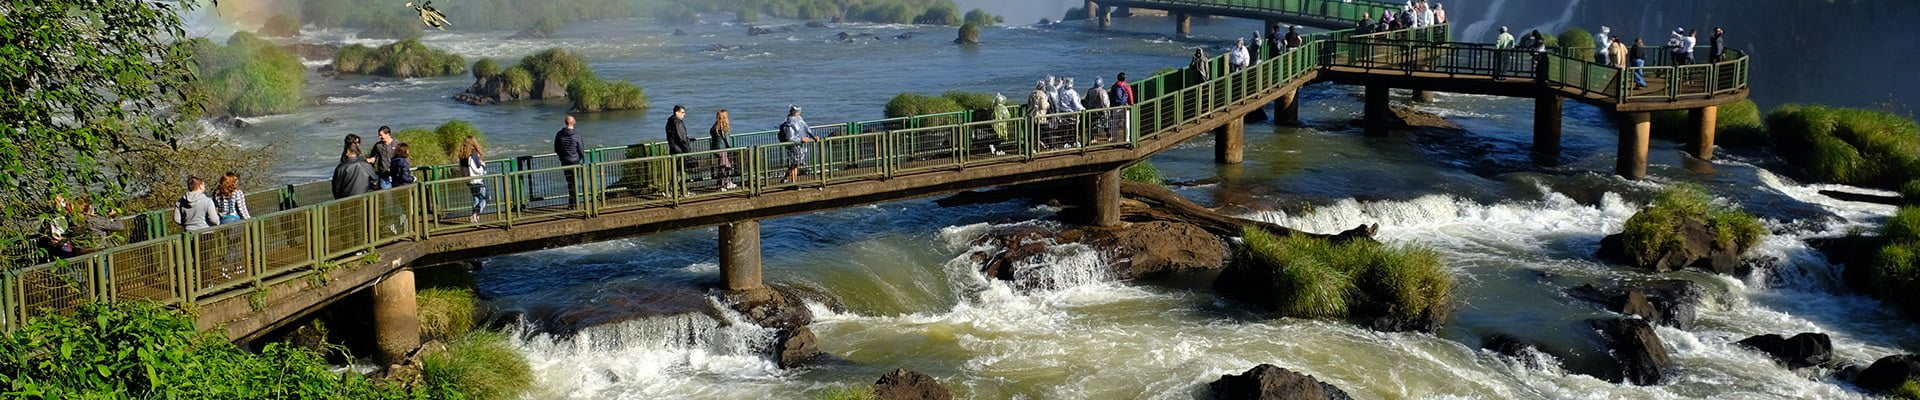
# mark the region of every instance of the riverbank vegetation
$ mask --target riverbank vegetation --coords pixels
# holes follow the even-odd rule
[[[951,0],[868,0],[853,2],[826,0],[697,0],[684,5],[688,11],[714,12],[731,12],[742,15],[752,14],[756,17],[763,15],[782,18],[812,20],[821,19],[835,19],[846,21],[957,26],[970,21],[981,22],[985,25],[1003,20],[977,8],[962,15],[958,4]]]
[[[609,81],[603,80],[589,73],[574,78],[568,86],[567,95],[575,112],[597,112],[649,108],[649,102],[643,89],[628,81]]]
[[[410,163],[417,167],[424,167],[454,164],[456,151],[466,137],[472,136],[485,147],[486,135],[473,124],[463,120],[451,120],[431,130],[416,128],[401,129],[393,134],[398,142],[410,144]]]
[[[304,67],[293,53],[247,32],[239,32],[232,35],[224,46],[204,39],[192,39],[185,44],[193,60],[193,70],[198,78],[185,89],[186,94],[209,115],[229,115],[247,117],[295,112],[300,104],[300,95],[305,83]]]
[[[556,21],[560,23],[643,16],[645,11],[668,2],[660,0],[578,0],[558,1],[536,0],[463,0],[458,2],[442,2],[434,7],[444,12],[449,21],[449,29],[472,30],[520,30],[532,27],[544,20]],[[401,3],[379,0],[305,0],[298,3],[302,19],[308,24],[323,28],[343,28],[401,34],[397,36],[365,36],[370,37],[405,38],[417,36],[421,29],[421,24],[413,10],[401,7]],[[400,21],[410,22],[408,28],[392,24]]]
[[[421,374],[424,386],[438,398],[461,398],[479,400],[501,400],[518,398],[534,383],[531,368],[524,356],[513,348],[508,337],[500,332],[478,329],[475,323],[484,312],[474,291],[464,288],[431,288],[418,291],[422,334],[432,340],[446,343],[444,350],[427,354],[421,358]]]
[[[1162,174],[1154,164],[1150,161],[1140,161],[1124,168],[1121,172],[1122,179],[1129,181],[1158,186],[1165,186],[1165,180]]]
[[[1854,289],[1897,306],[1911,318],[1920,317],[1920,296],[1911,295],[1920,289],[1920,207],[1901,207],[1874,236],[1854,235],[1843,240],[1842,248],[1829,252],[1830,256],[1836,252],[1848,259],[1838,260],[1850,266],[1844,272],[1846,280]]]
[[[1715,141],[1717,145],[1730,147],[1763,146],[1769,143],[1763,117],[1755,103],[1749,99],[1719,106],[1716,116]],[[1656,137],[1681,142],[1693,141],[1696,127],[1692,126],[1688,109],[1651,112],[1651,131]]]
[[[1912,118],[1878,111],[1810,105],[1791,104],[1778,107],[1767,115],[1766,126],[1775,152],[1815,181],[1891,189],[1898,189],[1920,178],[1920,128]]]
[[[335,70],[341,73],[372,75],[401,78],[447,76],[465,73],[466,61],[460,56],[428,47],[415,38],[372,48],[357,43],[340,48],[336,53],[334,60]]]
[[[199,332],[193,319],[176,314],[153,302],[82,305],[71,317],[55,314],[36,317],[0,340],[0,387],[6,387],[9,394],[32,398],[278,398],[333,399],[389,399],[424,398],[396,385],[378,382],[353,374],[338,374],[317,354],[294,346],[278,343],[267,344],[259,353],[250,352],[219,336]]]
[[[1628,219],[1624,225],[1622,244],[1628,255],[1640,255],[1640,261],[1653,264],[1662,255],[1684,251],[1689,245],[1689,234],[1703,229],[1711,237],[1713,249],[1731,249],[1736,257],[1742,250],[1751,248],[1766,231],[1755,217],[1735,207],[1714,203],[1711,197],[1700,187],[1688,183],[1670,187],[1660,192],[1649,206]]]
[[[1304,235],[1280,236],[1255,226],[1242,229],[1243,246],[1235,255],[1234,265],[1222,274],[1244,274],[1251,270],[1256,281],[1234,283],[1267,292],[1254,298],[1241,293],[1240,299],[1285,316],[1304,318],[1343,318],[1372,325],[1377,329],[1430,331],[1437,328],[1451,311],[1455,279],[1434,250],[1410,245],[1388,245],[1369,240],[1336,241]]]

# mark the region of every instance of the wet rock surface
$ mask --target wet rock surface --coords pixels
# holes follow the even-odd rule
[[[878,379],[872,386],[874,400],[949,400],[954,399],[953,393],[942,386],[932,377],[919,372],[902,368],[898,368]]]
[[[1606,260],[1625,264],[1653,272],[1668,272],[1694,268],[1721,274],[1736,274],[1742,266],[1740,256],[1746,250],[1717,242],[1715,230],[1697,221],[1688,221],[1681,224],[1677,233],[1681,238],[1681,246],[1632,251],[1626,246],[1624,233],[1609,235],[1602,239],[1598,256]]]
[[[1878,393],[1887,391],[1900,386],[1906,382],[1920,377],[1920,354],[1904,354],[1884,357],[1878,360],[1859,372],[1854,381],[1855,385],[1870,392]]]
[[[1822,365],[1832,360],[1833,348],[1829,335],[1818,333],[1800,333],[1789,338],[1774,334],[1759,335],[1740,340],[1738,344],[1766,353],[1790,369],[1796,369]]]
[[[1663,381],[1665,372],[1672,364],[1672,359],[1650,323],[1644,320],[1634,318],[1595,319],[1589,322],[1604,340],[1614,361],[1614,365],[1608,370],[1603,378],[1616,382],[1625,382],[1642,386],[1657,385]]]
[[[1269,364],[1262,364],[1238,375],[1225,375],[1208,385],[1214,398],[1224,400],[1258,399],[1343,400],[1352,398],[1342,390],[1332,385],[1318,380],[1313,377]]]
[[[1601,285],[1587,284],[1569,290],[1568,294],[1574,298],[1598,304],[1611,311],[1639,317],[1657,325],[1664,325],[1682,329],[1691,329],[1697,316],[1697,308],[1704,298],[1704,292],[1697,283],[1685,280],[1657,280],[1653,281],[1617,281]]]

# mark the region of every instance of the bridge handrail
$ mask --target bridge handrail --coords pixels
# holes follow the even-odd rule
[[[1750,57],[1743,52],[1733,51],[1734,57],[1720,62],[1678,66],[1614,67],[1591,62],[1582,57],[1551,52],[1541,53],[1516,49],[1497,49],[1475,43],[1360,40],[1332,40],[1330,46],[1323,47],[1325,65],[1412,73],[1431,73],[1484,75],[1499,78],[1527,78],[1579,95],[1597,95],[1616,104],[1650,101],[1675,101],[1705,98],[1734,93],[1746,88]],[[1636,91],[1632,86],[1632,75],[1635,71],[1666,83],[1659,88]]]

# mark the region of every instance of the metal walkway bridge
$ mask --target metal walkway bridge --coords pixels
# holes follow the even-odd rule
[[[1446,25],[1368,35],[1343,30],[1311,35],[1304,46],[1261,56],[1253,67],[1231,72],[1221,57],[1208,62],[1211,80],[1191,81],[1183,68],[1134,82],[1138,104],[1073,113],[1026,117],[1015,107],[976,111],[827,125],[814,128],[822,142],[778,143],[772,131],[734,135],[736,148],[669,156],[661,142],[591,150],[584,165],[561,166],[553,154],[491,160],[486,177],[456,177],[450,165],[415,170],[421,183],[342,199],[330,199],[326,182],[252,193],[252,210],[275,210],[243,222],[181,233],[158,211],[135,217],[132,243],[74,258],[8,269],[0,279],[0,328],[11,329],[32,316],[66,311],[88,301],[152,300],[194,311],[203,329],[217,329],[235,340],[253,339],[349,294],[372,288],[375,324],[383,358],[405,353],[418,343],[411,267],[666,231],[719,225],[722,274],[727,290],[745,290],[760,287],[759,219],[980,188],[1074,178],[1086,183],[1094,225],[1118,225],[1119,169],[1202,134],[1215,134],[1219,162],[1239,162],[1245,115],[1272,104],[1278,121],[1297,120],[1296,89],[1319,80],[1367,86],[1367,113],[1385,113],[1388,87],[1539,98],[1535,150],[1557,149],[1561,98],[1572,99],[1621,115],[1622,174],[1635,179],[1644,173],[1649,110],[1705,110],[1746,97],[1747,56],[1713,64],[1674,66],[1657,59],[1653,66],[1628,70],[1596,65],[1577,56],[1498,49],[1449,41]],[[1314,18],[1349,25],[1359,9],[1384,3],[1300,0],[1252,1],[1142,1],[1119,2],[1136,8],[1156,5],[1261,19]],[[782,184],[789,149],[799,145],[812,150],[801,181]],[[473,213],[469,183],[482,181],[494,195],[490,206]],[[1638,71],[1657,83],[1645,89],[1629,89],[1626,77]],[[735,163],[723,176],[713,173],[722,155]],[[1710,157],[1712,117],[1700,131]],[[577,175],[581,189],[570,195],[565,178]],[[724,179],[739,184],[738,190],[718,191]]]

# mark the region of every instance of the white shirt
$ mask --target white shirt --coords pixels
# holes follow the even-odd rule
[[[1229,60],[1231,64],[1237,67],[1247,67],[1250,63],[1250,54],[1246,46],[1238,46],[1229,54]]]

